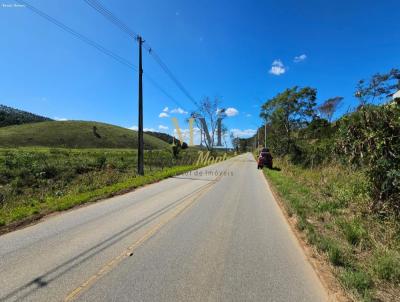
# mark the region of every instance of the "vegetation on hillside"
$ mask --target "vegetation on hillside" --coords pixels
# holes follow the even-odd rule
[[[150,131],[146,131],[146,134],[148,134],[158,138],[159,139],[171,145],[171,144],[176,143],[174,144],[180,145],[181,143],[178,139],[166,133]]]
[[[400,202],[400,99],[392,100],[393,93],[400,89],[400,71],[394,69],[385,74],[376,74],[368,81],[363,80],[358,83],[355,94],[359,101],[354,110],[347,113],[333,121],[334,114],[342,101],[341,97],[331,98],[316,106],[317,91],[309,87],[288,89],[269,100],[263,105],[260,115],[267,123],[267,143],[275,158],[275,163],[282,171],[265,171],[268,177],[283,198],[289,211],[297,216],[297,226],[306,233],[309,242],[317,247],[333,265],[341,283],[360,299],[368,301],[378,299],[385,301],[392,301],[400,296]],[[242,144],[247,147],[255,141],[254,137]]]
[[[198,150],[182,150],[177,157],[173,156],[172,152],[167,150],[149,150],[145,152],[145,177],[136,175],[137,163],[137,151],[126,149],[93,149],[19,148],[17,149],[0,149],[0,226],[4,227],[14,222],[19,222],[35,216],[40,216],[56,210],[62,210],[84,202],[106,197],[121,191],[129,189],[195,168],[198,156]]]
[[[46,121],[50,121],[51,119],[44,117],[28,112],[16,109],[3,105],[0,104],[0,127],[4,127],[7,126],[25,124],[30,123],[34,123]]]
[[[324,165],[311,169],[296,165],[285,159],[276,159],[275,165],[280,167],[281,171],[271,170],[265,170],[266,176],[281,196],[289,215],[297,218],[296,227],[305,234],[306,239],[331,265],[335,274],[342,285],[356,300],[371,301],[398,301],[400,290],[400,221],[391,215],[383,219],[370,211],[369,205],[372,201],[370,194],[370,183],[364,171],[355,169],[338,164]]]
[[[296,87],[288,89],[269,100],[262,107],[262,111],[260,115],[268,124],[267,143],[276,156],[288,156],[293,163],[302,165],[306,167],[312,167],[333,161],[340,160],[345,164],[350,164],[354,169],[365,168],[365,172],[372,186],[371,193],[373,198],[372,205],[377,211],[388,210],[400,214],[400,152],[400,99],[392,100],[379,105],[373,103],[378,99],[388,99],[400,86],[400,72],[395,69],[384,75],[379,74],[372,77],[371,81],[364,81],[358,85],[356,95],[360,100],[359,105],[353,112],[349,112],[332,123],[317,112],[321,107],[316,107],[316,90],[308,87],[300,89]],[[331,117],[336,105],[323,107],[327,111],[327,115]],[[332,99],[324,104],[332,104]]]
[[[137,131],[98,122],[76,121],[52,121],[21,111],[25,115],[24,123],[0,128],[0,232],[6,230],[13,225],[39,217],[54,211],[66,209],[78,204],[109,196],[116,193],[165,178],[198,167],[199,148],[189,148],[187,143],[178,141],[168,134],[153,132],[144,134],[144,142],[145,152],[144,157],[145,177],[136,174],[137,164]],[[209,155],[215,158],[219,151],[215,150]],[[33,117],[37,117],[40,123],[33,123]],[[10,112],[21,112],[16,110],[6,109]],[[211,160],[200,165],[209,164]]]
[[[35,147],[66,148],[137,148],[137,132],[132,130],[112,125],[97,122],[77,121],[50,121],[46,122],[27,124],[0,128],[0,147]],[[167,143],[155,137],[145,133],[144,136],[144,143],[145,149],[157,149],[170,148]]]

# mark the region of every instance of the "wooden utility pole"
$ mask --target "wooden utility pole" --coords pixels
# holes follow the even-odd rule
[[[264,131],[264,148],[267,148],[267,134],[266,129],[267,131],[267,125],[265,120]]]
[[[140,175],[144,175],[144,150],[143,129],[143,96],[142,77],[143,73],[142,62],[142,45],[144,41],[143,40],[141,36],[138,36],[139,52],[139,82],[138,105],[138,160],[137,173]]]

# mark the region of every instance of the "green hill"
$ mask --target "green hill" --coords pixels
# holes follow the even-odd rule
[[[0,127],[3,127],[13,125],[18,125],[22,124],[39,122],[46,121],[51,121],[51,119],[44,117],[28,112],[21,110],[15,109],[4,105],[0,105]]]
[[[137,132],[132,130],[112,125],[97,122],[79,121],[48,121],[45,122],[17,125],[0,128],[0,147],[27,147],[31,146],[50,147],[83,148],[137,148]],[[145,149],[161,149],[170,146],[162,140],[145,133],[144,136]]]

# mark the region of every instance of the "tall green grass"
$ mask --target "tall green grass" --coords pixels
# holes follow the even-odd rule
[[[307,241],[316,247],[319,252],[330,262],[338,279],[346,290],[362,301],[373,301],[377,299],[384,301],[393,301],[393,297],[400,297],[400,224],[395,217],[382,217],[370,210],[370,185],[366,176],[362,171],[355,171],[343,166],[333,164],[312,169],[308,169],[294,165],[284,159],[276,159],[274,164],[282,170],[264,170],[266,176],[283,200],[288,213],[296,216],[298,229],[306,234]]]
[[[173,157],[171,152],[164,150],[150,150],[145,152],[145,176],[136,175],[137,159],[137,152],[127,149],[103,149],[19,148],[17,149],[0,149],[0,226],[4,226],[55,211],[65,210],[79,204],[110,196],[119,192],[157,181],[196,168],[197,151],[186,150],[181,152],[178,158]]]

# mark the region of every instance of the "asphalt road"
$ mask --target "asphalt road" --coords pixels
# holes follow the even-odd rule
[[[286,301],[327,301],[327,294],[307,260],[285,220],[252,156],[245,154],[212,166],[141,188],[136,191],[50,217],[35,225],[4,235],[0,237],[0,301]]]

